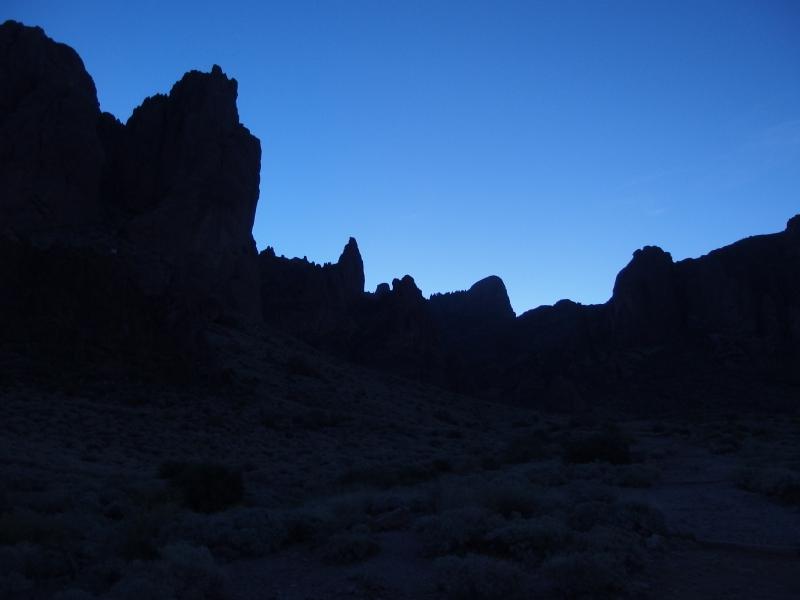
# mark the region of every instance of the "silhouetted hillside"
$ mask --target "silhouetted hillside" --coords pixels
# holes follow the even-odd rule
[[[233,311],[257,318],[259,314],[256,251],[251,232],[258,195],[260,144],[239,122],[236,104],[237,84],[215,66],[210,73],[188,72],[168,94],[147,98],[124,125],[99,110],[94,84],[75,51],[46,37],[42,30],[9,21],[0,26],[0,78],[2,82],[0,135],[0,213],[3,236],[43,247],[58,245],[87,247],[98,253],[119,255],[146,294],[189,298],[205,304],[210,317]]]
[[[322,265],[277,256],[270,247],[258,256],[251,233],[258,195],[261,144],[238,120],[236,83],[214,65],[210,73],[188,72],[168,93],[147,98],[124,125],[99,109],[93,81],[75,51],[46,37],[42,30],[7,21],[0,28],[0,190],[3,280],[2,303],[6,346],[17,352],[45,352],[83,357],[88,365],[106,353],[123,360],[147,355],[153,363],[163,348],[164,361],[208,355],[204,330],[213,322],[238,323],[239,328],[263,322],[345,360],[492,399],[560,408],[580,408],[609,403],[631,407],[656,403],[734,402],[756,389],[780,398],[796,393],[800,375],[800,218],[791,218],[785,232],[749,238],[700,258],[674,262],[668,252],[649,246],[637,251],[617,277],[612,298],[605,305],[583,306],[567,300],[514,317],[503,281],[491,275],[466,290],[424,298],[410,275],[365,293],[363,263],[356,241],[350,238],[337,263]]]
[[[800,240],[796,216],[782,233],[752,237],[699,258],[674,262],[668,253],[651,245],[635,252],[630,263],[618,274],[612,298],[604,305],[585,306],[566,300],[526,312],[515,319],[502,281],[492,275],[465,291],[434,295],[425,300],[410,276],[378,287],[375,293],[353,294],[354,287],[344,288],[335,265],[318,266],[298,259],[277,258],[270,251],[261,254],[262,274],[269,272],[272,278],[261,280],[265,319],[323,349],[358,362],[468,392],[506,401],[542,404],[556,408],[584,408],[599,402],[635,406],[638,401],[647,405],[661,397],[681,397],[683,402],[736,402],[748,396],[753,386],[776,385],[780,397],[797,386],[800,309]]]

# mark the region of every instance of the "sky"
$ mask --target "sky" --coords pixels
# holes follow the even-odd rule
[[[3,0],[0,16],[43,27],[50,37],[75,47],[96,83],[101,108],[125,121],[146,96],[168,91],[185,71],[219,66],[239,83],[239,118],[262,142],[261,192],[253,233],[260,250],[272,245],[278,253],[320,262],[335,261],[350,235],[357,239],[364,259],[367,289],[410,273],[425,294],[465,289],[488,274],[503,277],[516,313],[565,298],[588,304],[607,301],[616,275],[637,248],[655,243],[679,259],[698,256],[748,235],[780,231],[800,207],[800,2],[775,0],[567,1],[332,0],[268,2]]]

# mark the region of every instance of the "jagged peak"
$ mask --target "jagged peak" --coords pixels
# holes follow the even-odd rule
[[[42,87],[64,96],[79,96],[99,113],[99,105],[95,83],[93,79],[86,70],[84,62],[76,50],[66,44],[53,40],[40,26],[29,26],[18,21],[9,19],[0,25],[0,70],[3,74],[3,84],[7,89],[0,96],[0,109],[6,110],[15,106],[3,106],[3,99],[10,99],[9,92],[15,90],[15,79],[24,73],[25,84],[23,89],[29,89],[32,83],[41,90]],[[15,66],[9,71],[5,71],[4,61]],[[24,65],[18,64],[21,58]]]
[[[350,237],[341,254],[338,260],[337,265],[344,279],[345,290],[349,293],[356,294],[360,294],[364,292],[365,279],[363,261],[355,238]]]
[[[158,93],[146,98],[139,107],[135,108],[127,124],[135,125],[138,120],[147,118],[148,114],[157,107],[175,107],[168,110],[182,118],[189,114],[203,115],[202,122],[212,122],[225,129],[241,127],[237,106],[238,86],[236,79],[228,77],[216,63],[209,72],[191,70],[187,72],[173,85],[168,94]]]
[[[414,278],[406,273],[401,279],[394,278],[392,282],[392,292],[399,297],[404,298],[422,299],[422,293],[416,284]]]
[[[476,282],[470,287],[469,292],[485,292],[483,291],[500,292],[507,295],[506,287],[501,277],[494,275],[490,275]]]
[[[631,262],[644,260],[647,261],[655,261],[672,263],[673,261],[671,253],[664,251],[661,247],[654,245],[648,245],[636,250],[633,254],[633,258]]]
[[[354,237],[350,237],[342,252],[338,260],[339,265],[344,262],[354,261],[363,262],[356,239]]]

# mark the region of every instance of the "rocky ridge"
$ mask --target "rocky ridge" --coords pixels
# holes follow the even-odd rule
[[[791,218],[784,232],[748,238],[697,259],[675,262],[667,251],[651,246],[637,250],[618,276],[609,302],[589,307],[566,300],[514,316],[502,279],[491,275],[464,291],[425,297],[409,274],[364,292],[364,264],[355,238],[349,239],[337,263],[324,265],[276,256],[271,247],[257,255],[252,230],[259,189],[260,143],[239,121],[236,82],[215,65],[208,74],[191,70],[167,93],[148,97],[124,124],[100,110],[93,82],[76,51],[47,37],[42,30],[9,21],[0,26],[0,246],[2,354],[7,360],[58,355],[93,365],[110,359],[145,370],[167,370],[178,360],[206,365],[215,359],[206,331],[210,323],[264,329],[263,336],[278,329],[340,358],[463,392],[511,402],[581,409],[600,403],[664,406],[664,397],[689,402],[732,402],[755,391],[781,398],[792,398],[800,384],[800,215]]]

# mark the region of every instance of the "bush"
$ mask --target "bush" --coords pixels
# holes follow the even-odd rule
[[[351,469],[342,474],[338,479],[339,483],[347,485],[361,484],[384,489],[398,486],[411,485],[432,479],[439,475],[443,467],[447,469],[447,465],[429,462],[414,464],[393,464],[373,465]]]
[[[616,505],[614,514],[609,523],[615,525],[644,537],[654,534],[663,535],[667,533],[667,529],[664,515],[657,509],[649,505],[639,502],[629,502]]]
[[[182,463],[175,462],[163,464],[159,472],[160,476],[170,481],[181,493],[184,505],[197,512],[210,513],[222,511],[241,502],[244,495],[244,485],[241,473],[223,465],[212,463]]]
[[[605,482],[617,486],[629,488],[649,488],[660,479],[660,473],[657,469],[643,465],[625,465],[609,472],[604,479]]]
[[[536,459],[545,458],[548,454],[548,442],[545,432],[541,431],[531,431],[515,436],[507,445],[502,454],[502,459],[505,463],[512,464],[520,464],[529,462]]]
[[[311,431],[318,431],[324,429],[338,426],[345,422],[345,418],[331,411],[327,411],[320,409],[311,409],[307,411],[293,416],[292,415],[291,420],[292,425],[300,429]]]
[[[599,500],[588,500],[572,503],[569,509],[567,517],[567,521],[570,527],[576,531],[580,532],[584,532],[588,531],[600,523],[608,521],[613,513],[613,508],[610,503]]]
[[[367,534],[361,533],[348,532],[335,535],[329,538],[322,552],[322,558],[326,563],[343,565],[357,563],[377,554],[380,549],[379,544],[371,537]]]
[[[645,563],[645,549],[648,539],[661,539],[657,535],[646,538],[636,533],[618,527],[605,525],[599,525],[594,527],[589,531],[582,534],[576,539],[576,549],[589,554],[609,554],[622,564],[628,572],[642,569]]]
[[[237,507],[224,512],[211,515],[192,513],[184,513],[180,518],[173,520],[168,531],[169,539],[183,539],[199,546],[206,546],[217,556],[231,560],[246,558],[262,557],[277,550],[286,544],[289,536],[285,517],[279,513],[275,513],[258,508]]]
[[[527,579],[523,571],[511,563],[487,557],[469,555],[463,558],[449,556],[437,560],[437,587],[442,596],[449,600],[522,600],[530,597],[527,591]]]
[[[286,373],[292,376],[298,376],[310,378],[317,378],[321,380],[322,376],[318,368],[314,365],[305,357],[298,354],[294,354],[287,359],[286,366]]]
[[[572,537],[571,533],[564,523],[551,516],[546,516],[537,518],[513,521],[489,533],[485,538],[489,549],[494,553],[527,563],[537,563],[563,550],[570,544]]]
[[[565,442],[564,455],[566,461],[575,464],[585,464],[595,462],[605,462],[616,465],[630,464],[632,460],[630,448],[631,440],[617,429],[610,428],[603,431],[572,437]]]
[[[759,468],[755,467],[746,467],[738,470],[734,475],[735,484],[742,489],[768,496],[784,503],[795,505],[800,505],[800,473],[791,469],[776,467]]]
[[[575,553],[556,557],[546,562],[543,566],[543,571],[560,597],[573,599],[584,598],[588,599],[603,598],[618,598],[626,592],[626,572],[624,566],[618,558],[608,553]]]
[[[421,534],[424,553],[429,556],[440,556],[448,554],[461,554],[478,551],[483,544],[484,537],[490,530],[499,526],[503,521],[500,517],[478,507],[465,507],[445,511],[438,515],[420,518],[417,522],[415,528]]]
[[[123,576],[113,587],[107,596],[119,600],[160,600],[166,598],[178,600],[222,600],[224,596],[224,577],[207,548],[192,546],[182,542],[163,547],[160,552],[162,560],[148,563],[134,562]]]
[[[40,514],[27,510],[16,510],[0,514],[0,545],[14,545],[22,542],[39,543],[45,543],[54,542],[65,539],[67,535],[66,529],[61,522],[54,517]]]
[[[167,507],[163,506],[147,510],[143,510],[130,516],[123,521],[120,553],[122,557],[128,560],[156,560],[159,555],[158,549],[163,537],[163,529],[173,516],[173,512]]]
[[[529,516],[542,512],[550,508],[551,499],[545,490],[535,487],[525,480],[510,478],[496,480],[488,483],[480,492],[480,500],[482,505],[489,509],[506,517],[510,517],[516,514],[523,516]]]
[[[161,553],[164,562],[173,578],[177,598],[194,599],[199,598],[221,598],[224,584],[224,578],[222,572],[216,564],[208,548],[193,546],[180,542],[163,547]]]

